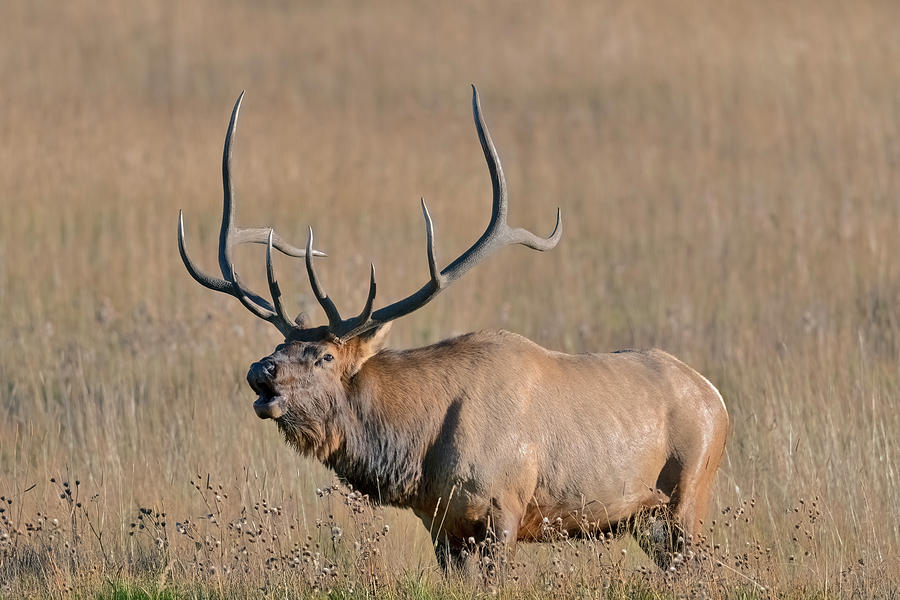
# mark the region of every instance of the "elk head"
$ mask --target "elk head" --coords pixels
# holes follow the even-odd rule
[[[380,349],[391,325],[387,324],[381,327],[369,330],[343,342],[327,334],[321,337],[297,335],[290,337],[271,354],[252,365],[247,375],[247,381],[258,397],[253,406],[257,416],[263,419],[274,419],[287,440],[302,454],[314,454],[323,460],[335,450],[342,440],[342,432],[346,430],[343,421],[348,400],[348,387],[367,359]]]
[[[253,364],[246,378],[251,387],[259,396],[253,406],[259,418],[276,420],[285,437],[302,452],[325,457],[340,443],[339,423],[356,375],[364,368],[366,361],[381,349],[391,322],[422,307],[473,267],[503,246],[517,243],[542,252],[554,248],[562,237],[561,216],[558,208],[555,230],[548,238],[542,238],[522,228],[511,228],[507,223],[508,200],[506,183],[498,155],[482,117],[478,94],[473,85],[472,105],[477,132],[492,180],[493,198],[491,218],[486,230],[472,246],[443,269],[437,269],[433,224],[423,198],[421,203],[426,229],[426,250],[429,278],[422,287],[407,297],[375,310],[376,283],[374,265],[371,266],[367,301],[359,314],[345,319],[319,283],[312,258],[325,254],[313,249],[313,231],[309,229],[305,249],[288,245],[269,228],[239,229],[234,225],[234,191],[230,176],[231,147],[243,95],[235,103],[226,137],[223,158],[224,207],[219,246],[219,262],[223,279],[204,274],[192,263],[185,250],[183,217],[179,212],[178,239],[182,260],[191,276],[203,286],[235,296],[252,313],[276,326],[286,339],[272,354]],[[287,317],[274,271],[273,248],[291,256],[304,258],[312,291],[327,317],[328,325],[309,327],[301,315],[293,322]],[[250,291],[240,282],[231,259],[232,247],[246,242],[267,244],[266,263],[271,302]]]

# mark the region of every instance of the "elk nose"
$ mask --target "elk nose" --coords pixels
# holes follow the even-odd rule
[[[247,379],[249,384],[253,390],[260,394],[263,394],[270,391],[276,374],[276,366],[273,360],[264,359],[253,364],[250,369],[247,375]]]

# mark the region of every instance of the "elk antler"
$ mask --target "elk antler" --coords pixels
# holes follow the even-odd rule
[[[364,309],[358,316],[343,320],[334,304],[320,286],[311,261],[313,235],[310,227],[306,248],[306,265],[311,286],[316,297],[328,317],[329,322],[328,329],[337,339],[346,340],[413,312],[426,304],[469,270],[505,245],[521,244],[538,251],[553,249],[562,237],[561,212],[558,208],[555,230],[548,238],[542,238],[522,228],[510,228],[507,222],[508,202],[507,188],[499,157],[490,136],[482,115],[477,91],[473,84],[473,112],[478,135],[492,180],[493,200],[491,219],[482,236],[467,250],[443,270],[438,271],[435,259],[433,224],[423,198],[421,202],[426,226],[427,252],[430,280],[421,288],[409,296],[373,312],[372,307],[376,291],[373,265],[371,270],[369,294]]]
[[[224,194],[223,212],[219,240],[218,260],[223,279],[205,274],[191,260],[185,247],[183,213],[179,210],[178,231],[178,243],[180,255],[187,270],[196,281],[207,288],[234,296],[255,315],[275,325],[285,336],[296,327],[287,317],[280,300],[280,292],[272,270],[271,251],[272,247],[289,256],[298,257],[327,256],[307,245],[306,249],[298,248],[287,243],[270,228],[238,228],[235,224],[235,211],[234,188],[231,178],[232,145],[244,92],[241,93],[234,105],[225,139],[222,166]],[[249,290],[241,283],[232,260],[232,250],[235,246],[246,243],[266,244],[269,287],[273,297],[272,303]]]

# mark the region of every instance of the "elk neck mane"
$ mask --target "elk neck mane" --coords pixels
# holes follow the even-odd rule
[[[374,500],[385,504],[406,505],[419,494],[429,451],[454,413],[452,407],[460,402],[479,367],[501,336],[511,335],[505,332],[477,332],[446,340],[430,346],[406,350],[382,350],[371,357],[349,383],[345,407],[347,411],[340,420],[342,443],[322,461],[354,487]]]

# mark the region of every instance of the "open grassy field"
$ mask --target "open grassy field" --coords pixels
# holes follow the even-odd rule
[[[283,597],[332,589],[332,596],[467,597],[485,594],[571,597],[897,597],[900,572],[900,5],[892,2],[644,2],[488,3],[465,0],[439,7],[412,2],[258,2],[54,3],[11,0],[0,4],[0,100],[0,496],[0,596]],[[664,577],[626,540],[523,547],[515,560],[482,583],[441,581],[425,529],[409,512],[373,508],[333,483],[330,472],[284,447],[274,426],[253,416],[245,369],[281,339],[233,299],[204,290],[185,273],[176,248],[176,212],[183,207],[193,257],[213,272],[221,205],[220,153],[231,102],[246,88],[235,166],[242,225],[272,225],[297,245],[311,224],[328,256],[318,271],[331,295],[350,313],[363,303],[370,260],[379,268],[379,296],[385,302],[418,288],[427,276],[419,199],[424,194],[436,223],[439,258],[455,256],[480,234],[489,214],[490,184],[471,121],[468,83],[476,83],[510,183],[512,222],[546,234],[560,205],[566,226],[562,243],[546,255],[508,248],[392,330],[391,345],[406,348],[479,328],[510,328],[547,347],[572,352],[659,346],[707,375],[722,390],[734,426],[715,490],[708,562]],[[321,318],[301,267],[280,260],[288,305]],[[263,250],[241,250],[237,266],[253,287],[265,289]]]

